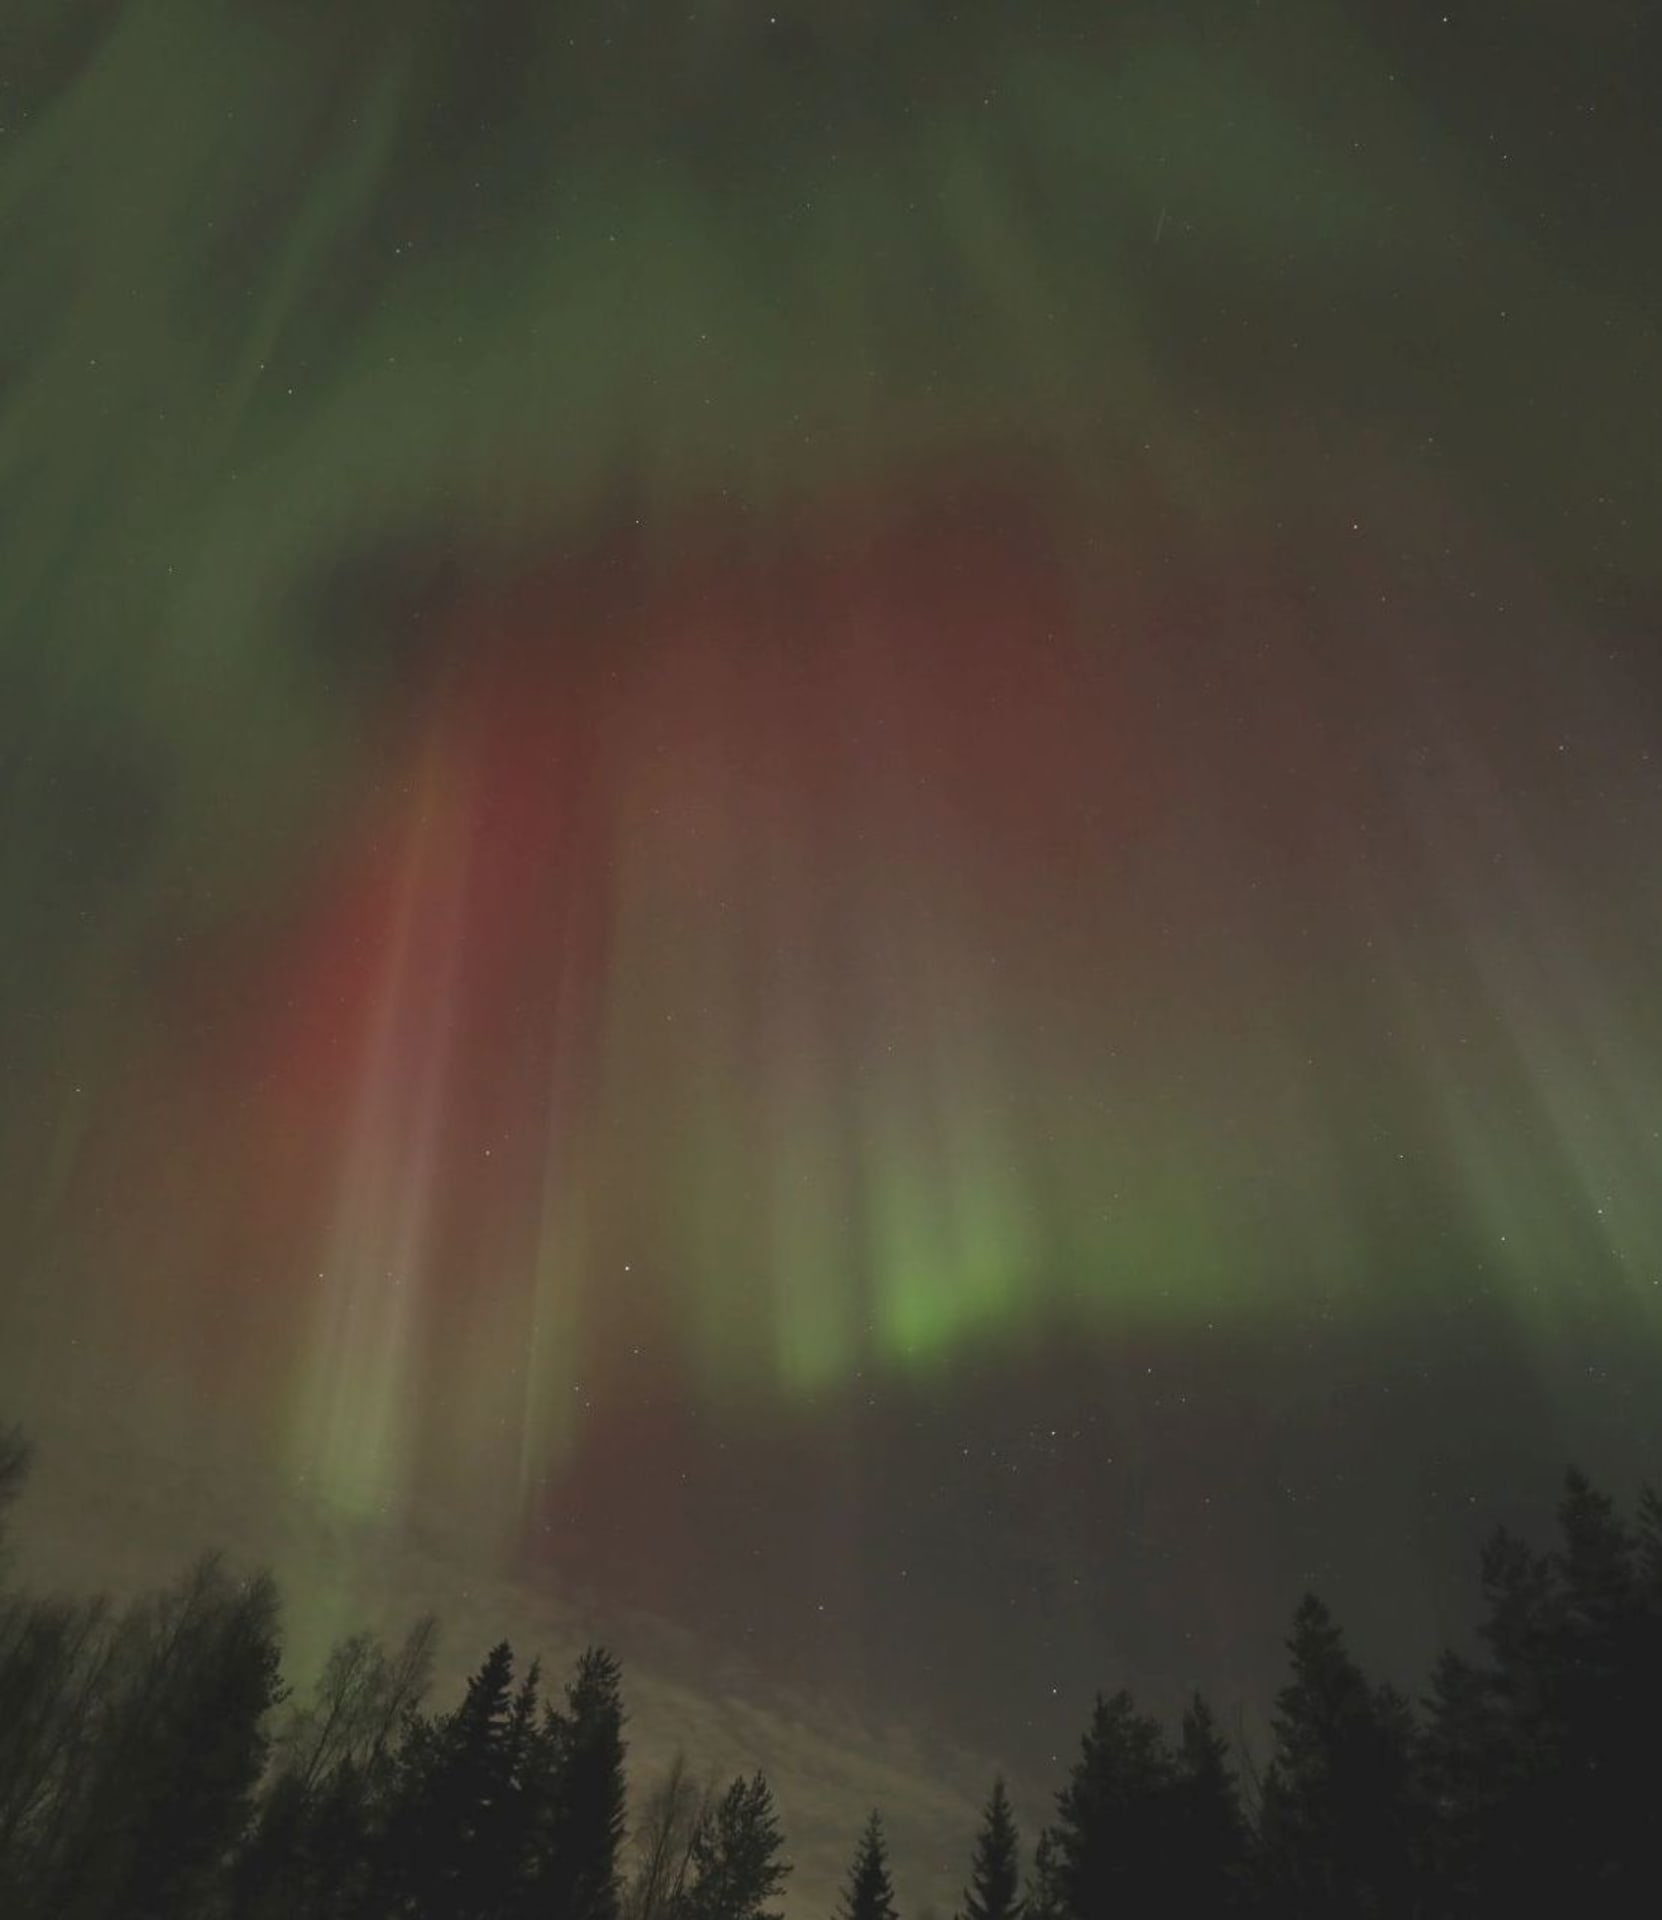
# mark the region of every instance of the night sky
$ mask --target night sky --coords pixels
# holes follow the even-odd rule
[[[1101,1685],[1168,1712],[1195,1682],[1250,1730],[1276,1684],[1291,1605],[1317,1585],[1375,1671],[1410,1683],[1475,1614],[1474,1546],[1497,1520],[1539,1528],[1572,1455],[1625,1501],[1662,1463],[1662,260],[1657,34],[1647,0],[1125,0],[238,0],[7,0],[0,44],[0,1400],[44,1447],[18,1544],[39,1577],[122,1588],[216,1543],[278,1565],[301,1663],[343,1626],[439,1607],[455,1672],[503,1631],[558,1658],[599,1632],[624,1655],[641,1769],[670,1748],[773,1772],[812,1913],[874,1798],[890,1812],[903,1906],[950,1898],[992,1765],[1040,1809]]]

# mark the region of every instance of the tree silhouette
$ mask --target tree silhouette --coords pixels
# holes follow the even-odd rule
[[[1175,1769],[1159,1724],[1137,1710],[1131,1695],[1123,1690],[1108,1698],[1098,1695],[1079,1755],[1058,1798],[1053,1842],[1057,1885],[1065,1914],[1077,1920],[1162,1901],[1169,1862],[1169,1820]]]
[[[527,1762],[535,1797],[526,1877],[525,1912],[556,1913],[564,1920],[619,1920],[619,1854],[625,1823],[626,1798],[621,1681],[616,1659],[602,1649],[591,1648],[581,1656],[566,1691],[564,1711],[548,1707]]]
[[[1652,1486],[1646,1485],[1641,1491],[1638,1506],[1638,1522],[1636,1538],[1636,1571],[1641,1601],[1651,1621],[1662,1608],[1662,1498]]]
[[[1641,1596],[1637,1537],[1614,1511],[1613,1502],[1573,1469],[1567,1474],[1558,1514],[1561,1544],[1552,1556],[1562,1595],[1548,1683],[1560,1763],[1554,1768],[1558,1822],[1563,1830],[1565,1863],[1578,1862],[1580,1886],[1598,1886],[1613,1911],[1637,1905],[1650,1878],[1648,1852],[1642,1859],[1634,1845],[1655,1816],[1658,1779],[1650,1755],[1657,1730],[1639,1681],[1650,1639]]]
[[[735,1779],[712,1808],[707,1808],[694,1830],[685,1885],[672,1910],[680,1920],[780,1920],[769,1909],[791,1871],[782,1858],[783,1841],[770,1789],[762,1773]]]
[[[1414,1730],[1407,1704],[1392,1688],[1371,1686],[1345,1648],[1343,1637],[1324,1603],[1308,1594],[1297,1609],[1288,1645],[1293,1676],[1277,1697],[1274,1756],[1265,1780],[1260,1815],[1260,1841],[1264,1877],[1282,1913],[1317,1915],[1411,1912],[1421,1838],[1415,1815]]]
[[[1062,1871],[1055,1831],[1047,1827],[1040,1835],[1036,1844],[1031,1872],[1027,1883],[1023,1907],[1023,1920],[1066,1920],[1067,1908],[1062,1883]]]
[[[623,1920],[662,1920],[679,1902],[690,1865],[692,1845],[709,1805],[709,1790],[693,1780],[684,1752],[678,1749],[665,1771],[645,1797],[630,1840],[637,1863],[622,1900]]]
[[[321,1920],[354,1913],[365,1901],[373,1838],[390,1802],[400,1733],[416,1713],[429,1685],[436,1628],[431,1617],[420,1620],[391,1657],[372,1635],[359,1632],[332,1648],[308,1703],[294,1706],[279,1729],[258,1818],[234,1869],[234,1906],[243,1920],[276,1920],[299,1912]]]
[[[493,1647],[468,1683],[461,1705],[435,1721],[411,1722],[401,1756],[396,1810],[387,1835],[390,1843],[385,1882],[390,1882],[395,1910],[431,1920],[456,1920],[489,1910],[505,1870],[498,1850],[504,1810],[514,1787],[508,1741],[513,1673],[513,1650],[504,1641]]]
[[[4,1526],[9,1510],[21,1493],[27,1478],[32,1459],[32,1451],[21,1427],[16,1424],[0,1427],[0,1547],[4,1544]]]
[[[887,1857],[886,1843],[880,1814],[873,1809],[864,1827],[851,1864],[837,1913],[839,1920],[898,1920]]]
[[[1509,1808],[1520,1788],[1520,1754],[1494,1674],[1447,1650],[1436,1663],[1426,1704],[1427,1722],[1421,1749],[1421,1783],[1432,1821],[1429,1852],[1439,1911],[1452,1915],[1476,1910],[1499,1895],[1513,1872],[1503,1836]]]
[[[1648,1909],[1652,1823],[1662,1775],[1654,1755],[1654,1731],[1662,1704],[1662,1607],[1655,1601],[1646,1528],[1654,1524],[1655,1504],[1642,1497],[1637,1532],[1621,1521],[1609,1500],[1572,1469],[1558,1511],[1560,1546],[1541,1553],[1503,1530],[1492,1536],[1482,1556],[1484,1662],[1445,1656],[1434,1675],[1425,1777],[1437,1813],[1436,1858],[1445,1899],[1524,1907],[1543,1901],[1582,1906],[1595,1897],[1601,1913],[1620,1914]]]
[[[1002,1776],[995,1778],[976,1839],[971,1865],[971,1883],[963,1895],[962,1920],[1021,1920],[1024,1905],[1020,1890],[1019,1837]]]
[[[19,1598],[0,1605],[0,1913],[23,1913],[47,1874],[56,1836],[64,1829],[85,1785],[92,1746],[92,1724],[108,1660],[108,1609],[101,1603]]]
[[[1171,1850],[1169,1887],[1174,1911],[1224,1915],[1240,1900],[1248,1839],[1228,1747],[1205,1700],[1197,1692],[1183,1714],[1173,1784],[1170,1822]]]
[[[206,1560],[168,1595],[136,1605],[114,1624],[69,1764],[67,1788],[41,1838],[41,1908],[59,1920],[81,1920],[116,1912],[135,1920],[168,1920],[188,1912],[222,1874],[247,1825],[269,1746],[268,1714],[280,1696],[276,1592],[268,1577],[234,1582],[215,1560]]]
[[[276,1743],[284,1765],[309,1789],[345,1762],[372,1773],[387,1754],[407,1716],[417,1710],[430,1684],[437,1623],[429,1615],[418,1621],[391,1657],[372,1634],[358,1633],[338,1643],[327,1659],[310,1704],[295,1711]]]
[[[620,1920],[617,1864],[624,1809],[622,1685],[615,1660],[595,1649],[580,1658],[558,1704],[544,1700],[535,1661],[518,1677],[506,1642],[492,1649],[448,1713],[420,1710],[433,1653],[430,1621],[391,1656],[365,1634],[338,1643],[309,1698],[280,1712],[276,1599],[269,1579],[236,1580],[210,1559],[166,1593],[119,1608],[0,1596],[0,1915],[12,1920]],[[1647,1489],[1631,1523],[1579,1473],[1565,1480],[1555,1544],[1543,1552],[1501,1531],[1483,1550],[1477,1652],[1443,1654],[1430,1679],[1423,1731],[1400,1694],[1365,1678],[1326,1607],[1308,1596],[1295,1614],[1255,1823],[1245,1820],[1227,1745],[1199,1695],[1184,1712],[1175,1748],[1126,1692],[1098,1699],[1022,1891],[1016,1828],[1002,1780],[995,1780],[979,1826],[959,1920],[1105,1920],[1146,1911],[1297,1920],[1467,1920],[1474,1914],[1557,1912],[1625,1920],[1654,1911],[1654,1810],[1662,1798],[1662,1503]],[[701,1799],[679,1757],[649,1801],[627,1920],[774,1920],[787,1868],[772,1794],[759,1773]],[[863,1829],[838,1906],[838,1920],[897,1920],[886,1846],[875,1812]],[[16,1486],[22,1445],[5,1429],[0,1492]]]

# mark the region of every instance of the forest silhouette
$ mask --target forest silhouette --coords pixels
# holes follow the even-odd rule
[[[339,1641],[304,1699],[284,1687],[276,1587],[204,1559],[168,1591],[124,1604],[38,1595],[0,1583],[0,1916],[38,1920],[776,1920],[790,1868],[774,1800],[761,1772],[702,1787],[681,1757],[638,1795],[629,1832],[622,1675],[610,1653],[589,1649],[558,1688],[503,1641],[489,1650],[452,1708],[429,1703],[436,1629],[425,1619],[394,1649],[363,1633]],[[1367,1676],[1323,1601],[1308,1594],[1295,1611],[1263,1764],[1233,1749],[1200,1695],[1169,1730],[1124,1691],[1097,1697],[1048,1821],[1026,1850],[1002,1778],[994,1781],[976,1834],[966,1834],[965,1884],[955,1920],[1108,1920],[1172,1914],[1247,1920],[1451,1920],[1490,1915],[1634,1916],[1656,1912],[1658,1809],[1662,1802],[1662,1504],[1648,1488],[1631,1519],[1574,1470],[1566,1478],[1550,1548],[1496,1531],[1481,1555],[1476,1654],[1444,1653],[1417,1699]],[[855,1843],[836,1920],[899,1920],[882,1815],[874,1810]],[[27,1442],[0,1429],[0,1525],[28,1475]]]

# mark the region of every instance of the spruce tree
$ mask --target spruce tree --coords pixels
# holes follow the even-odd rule
[[[1289,1647],[1293,1676],[1277,1697],[1274,1756],[1264,1784],[1260,1823],[1263,1863],[1275,1901],[1286,1915],[1326,1916],[1350,1911],[1392,1913],[1412,1911],[1421,1844],[1413,1766],[1415,1735],[1407,1704],[1392,1688],[1371,1686],[1349,1654],[1331,1614],[1318,1598],[1307,1594],[1295,1615]]]
[[[759,1771],[747,1779],[739,1776],[699,1821],[692,1838],[686,1884],[671,1910],[676,1920],[781,1920],[778,1914],[769,1910],[791,1870],[781,1857],[783,1841],[770,1789]]]
[[[1641,1600],[1638,1542],[1609,1499],[1576,1470],[1568,1472],[1558,1514],[1561,1544],[1552,1557],[1562,1587],[1562,1606],[1552,1661],[1559,1762],[1555,1791],[1566,1864],[1578,1855],[1580,1885],[1599,1885],[1614,1912],[1637,1899],[1642,1873],[1649,1879],[1649,1830],[1655,1821],[1657,1772],[1651,1760],[1655,1732],[1639,1680],[1647,1636]]]
[[[1002,1776],[995,1778],[977,1836],[971,1863],[971,1882],[963,1897],[962,1920],[1021,1920],[1024,1905],[1020,1891],[1019,1837]]]
[[[1521,1755],[1512,1721],[1490,1671],[1450,1651],[1443,1652],[1434,1669],[1426,1704],[1426,1726],[1420,1754],[1421,1784],[1430,1813],[1429,1868],[1441,1912],[1462,1913],[1507,1906],[1500,1890],[1512,1873],[1503,1838],[1506,1809],[1519,1791]]]
[[[1023,1905],[1023,1920],[1067,1920],[1068,1909],[1062,1883],[1062,1869],[1056,1832],[1049,1827],[1039,1834]]]
[[[886,1845],[880,1814],[873,1809],[864,1827],[851,1864],[837,1913],[838,1920],[898,1920],[887,1859]]]
[[[503,1641],[495,1646],[469,1681],[460,1706],[435,1720],[413,1720],[408,1727],[399,1760],[395,1802],[384,1838],[380,1902],[423,1920],[453,1920],[478,1910],[501,1876],[495,1829],[512,1783],[507,1740],[513,1679],[513,1650]]]
[[[1169,1861],[1168,1834],[1170,1796],[1174,1779],[1173,1763],[1159,1725],[1137,1710],[1130,1694],[1122,1690],[1111,1698],[1098,1697],[1074,1767],[1058,1797],[1054,1839],[1057,1882],[1065,1912],[1077,1920],[1164,1902]]]
[[[1426,1781],[1438,1809],[1437,1866],[1448,1889],[1506,1908],[1561,1891],[1583,1870],[1581,1861],[1569,1862],[1566,1796],[1576,1798],[1568,1736],[1563,1659],[1567,1615],[1561,1563],[1501,1528],[1485,1544],[1479,1569],[1485,1610],[1479,1630],[1488,1658],[1473,1665],[1449,1655],[1434,1674],[1426,1752]]]
[[[1610,1500],[1573,1469],[1567,1475],[1558,1514],[1561,1544],[1543,1554],[1501,1531],[1488,1543],[1482,1566],[1488,1665],[1474,1670],[1464,1691],[1483,1700],[1480,1718],[1469,1699],[1450,1699],[1449,1668],[1433,1701],[1432,1757],[1445,1777],[1457,1757],[1464,1791],[1442,1823],[1442,1842],[1465,1886],[1477,1885],[1490,1902],[1574,1904],[1596,1887],[1602,1913],[1644,1909],[1658,1778],[1652,1757],[1656,1713],[1662,1706],[1662,1625],[1648,1600],[1644,1505],[1637,1534],[1618,1517]]]
[[[621,1677],[617,1661],[603,1649],[591,1648],[580,1658],[568,1687],[563,1711],[548,1706],[526,1764],[528,1786],[535,1796],[523,1903],[528,1914],[557,1914],[561,1920],[620,1920],[619,1858],[626,1808]]]
[[[1205,1700],[1197,1692],[1184,1712],[1173,1780],[1169,1829],[1173,1910],[1222,1916],[1238,1902],[1246,1847],[1246,1830],[1228,1747]]]

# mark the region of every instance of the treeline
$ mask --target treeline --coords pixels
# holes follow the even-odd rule
[[[789,1870],[771,1792],[761,1773],[700,1787],[680,1759],[642,1797],[627,1845],[624,1716],[617,1662],[590,1649],[558,1689],[499,1643],[448,1712],[428,1705],[435,1631],[424,1621],[394,1650],[363,1634],[337,1644],[305,1701],[283,1688],[276,1594],[269,1578],[238,1579],[208,1560],[167,1593],[124,1606],[0,1594],[0,1916],[33,1920],[774,1920]],[[1419,1702],[1365,1675],[1319,1599],[1300,1603],[1263,1766],[1232,1748],[1199,1696],[1169,1730],[1123,1693],[1098,1698],[1049,1822],[1026,1853],[1002,1782],[995,1782],[971,1850],[958,1920],[1110,1920],[1168,1913],[1234,1920],[1461,1920],[1501,1914],[1648,1915],[1656,1910],[1662,1787],[1662,1505],[1647,1491],[1631,1522],[1579,1475],[1569,1475],[1550,1550],[1498,1533],[1483,1554],[1479,1655],[1442,1657]],[[854,1848],[837,1920],[898,1920],[884,1831],[874,1812]],[[18,1434],[0,1432],[0,1515],[22,1482],[28,1455]]]

